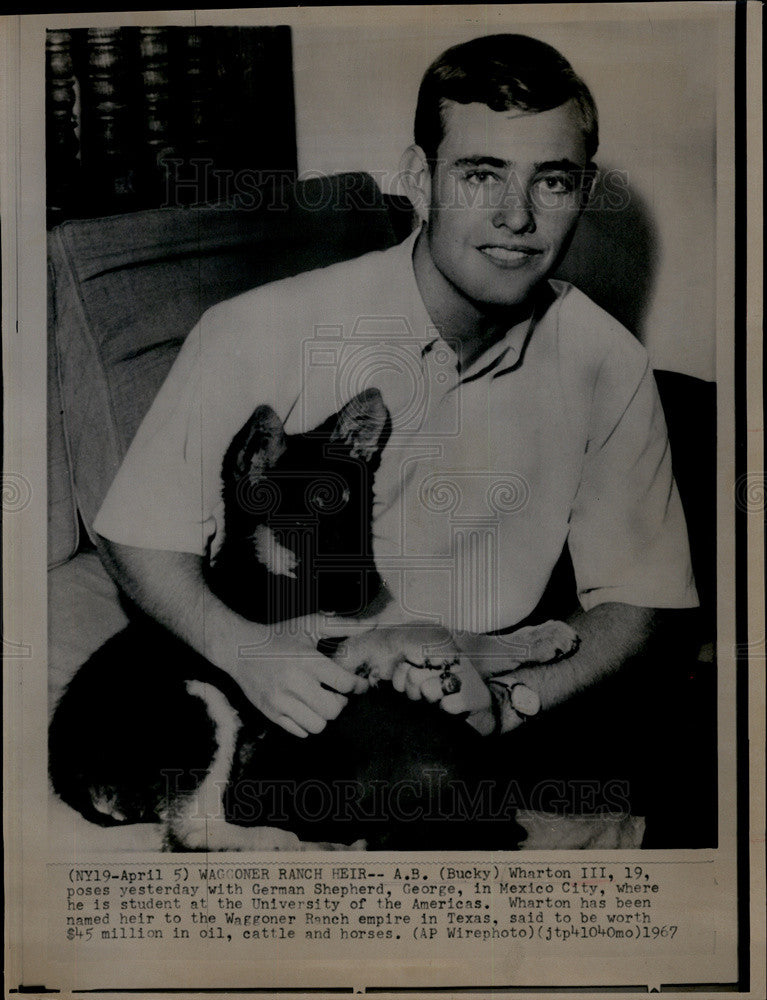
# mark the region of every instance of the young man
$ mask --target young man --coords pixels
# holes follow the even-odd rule
[[[143,609],[230,675],[264,716],[298,737],[318,733],[341,712],[357,683],[347,670],[316,652],[309,629],[288,636],[241,619],[210,594],[202,578],[203,557],[221,527],[217,512],[221,458],[230,440],[258,403],[273,406],[288,433],[312,429],[365,387],[379,387],[394,425],[375,483],[374,536],[376,562],[394,598],[382,623],[438,622],[450,631],[483,674],[502,670],[508,647],[497,633],[527,618],[538,604],[564,546],[569,546],[582,610],[573,621],[581,642],[575,654],[555,664],[519,668],[514,692],[502,693],[500,726],[511,730],[532,713],[545,714],[611,675],[644,649],[661,610],[696,606],[683,514],[672,475],[665,424],[645,351],[628,332],[575,288],[548,279],[563,256],[589,198],[597,140],[597,114],[589,90],[555,49],[524,36],[497,35],[456,46],[431,65],[420,89],[413,144],[402,164],[420,228],[399,247],[260,288],[209,310],[193,331],[137,436],[96,521],[104,557],[119,584]],[[488,692],[467,662],[462,691],[441,701],[446,712],[475,712],[478,727],[487,731]],[[312,360],[320,329],[340,331],[341,346],[332,369]],[[404,665],[394,684],[412,697],[442,698]],[[434,498],[439,476],[450,482],[457,499],[447,509]]]

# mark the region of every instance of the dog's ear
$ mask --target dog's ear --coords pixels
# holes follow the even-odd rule
[[[257,478],[275,464],[286,448],[283,423],[273,409],[267,405],[262,405],[257,408],[249,419],[233,439],[225,456],[223,472],[225,482],[232,478],[239,479],[245,475]]]
[[[336,425],[330,436],[330,443],[342,443],[350,448],[351,456],[368,461],[383,448],[389,435],[391,427],[390,415],[378,388],[369,388],[360,393],[349,401],[338,414]]]

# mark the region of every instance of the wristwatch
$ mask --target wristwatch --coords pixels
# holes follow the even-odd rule
[[[496,731],[500,734],[504,729],[504,721],[513,712],[517,723],[524,722],[538,714],[541,708],[540,698],[537,692],[521,681],[512,681],[508,683],[502,679],[497,677],[489,680],[488,684],[494,697],[493,701],[497,722]]]

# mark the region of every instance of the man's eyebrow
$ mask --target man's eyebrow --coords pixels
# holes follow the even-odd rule
[[[462,157],[454,161],[454,165],[460,167],[473,167],[486,165],[500,169],[507,169],[510,165],[509,161],[486,155],[476,155],[474,156]]]
[[[472,156],[462,157],[453,162],[456,167],[470,167],[489,166],[499,169],[507,169],[513,166],[514,162],[482,154]],[[545,161],[533,164],[536,171],[541,172],[556,170],[579,173],[584,171],[584,166],[566,158],[555,160]]]
[[[582,173],[585,169],[582,165],[570,160],[566,157],[558,160],[553,160],[535,164],[537,172],[554,171],[564,171],[574,173]]]

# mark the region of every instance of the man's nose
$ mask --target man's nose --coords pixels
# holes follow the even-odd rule
[[[495,228],[505,227],[515,233],[533,233],[536,228],[535,217],[529,194],[518,190],[512,184],[504,193],[503,199],[493,212],[492,221]]]

